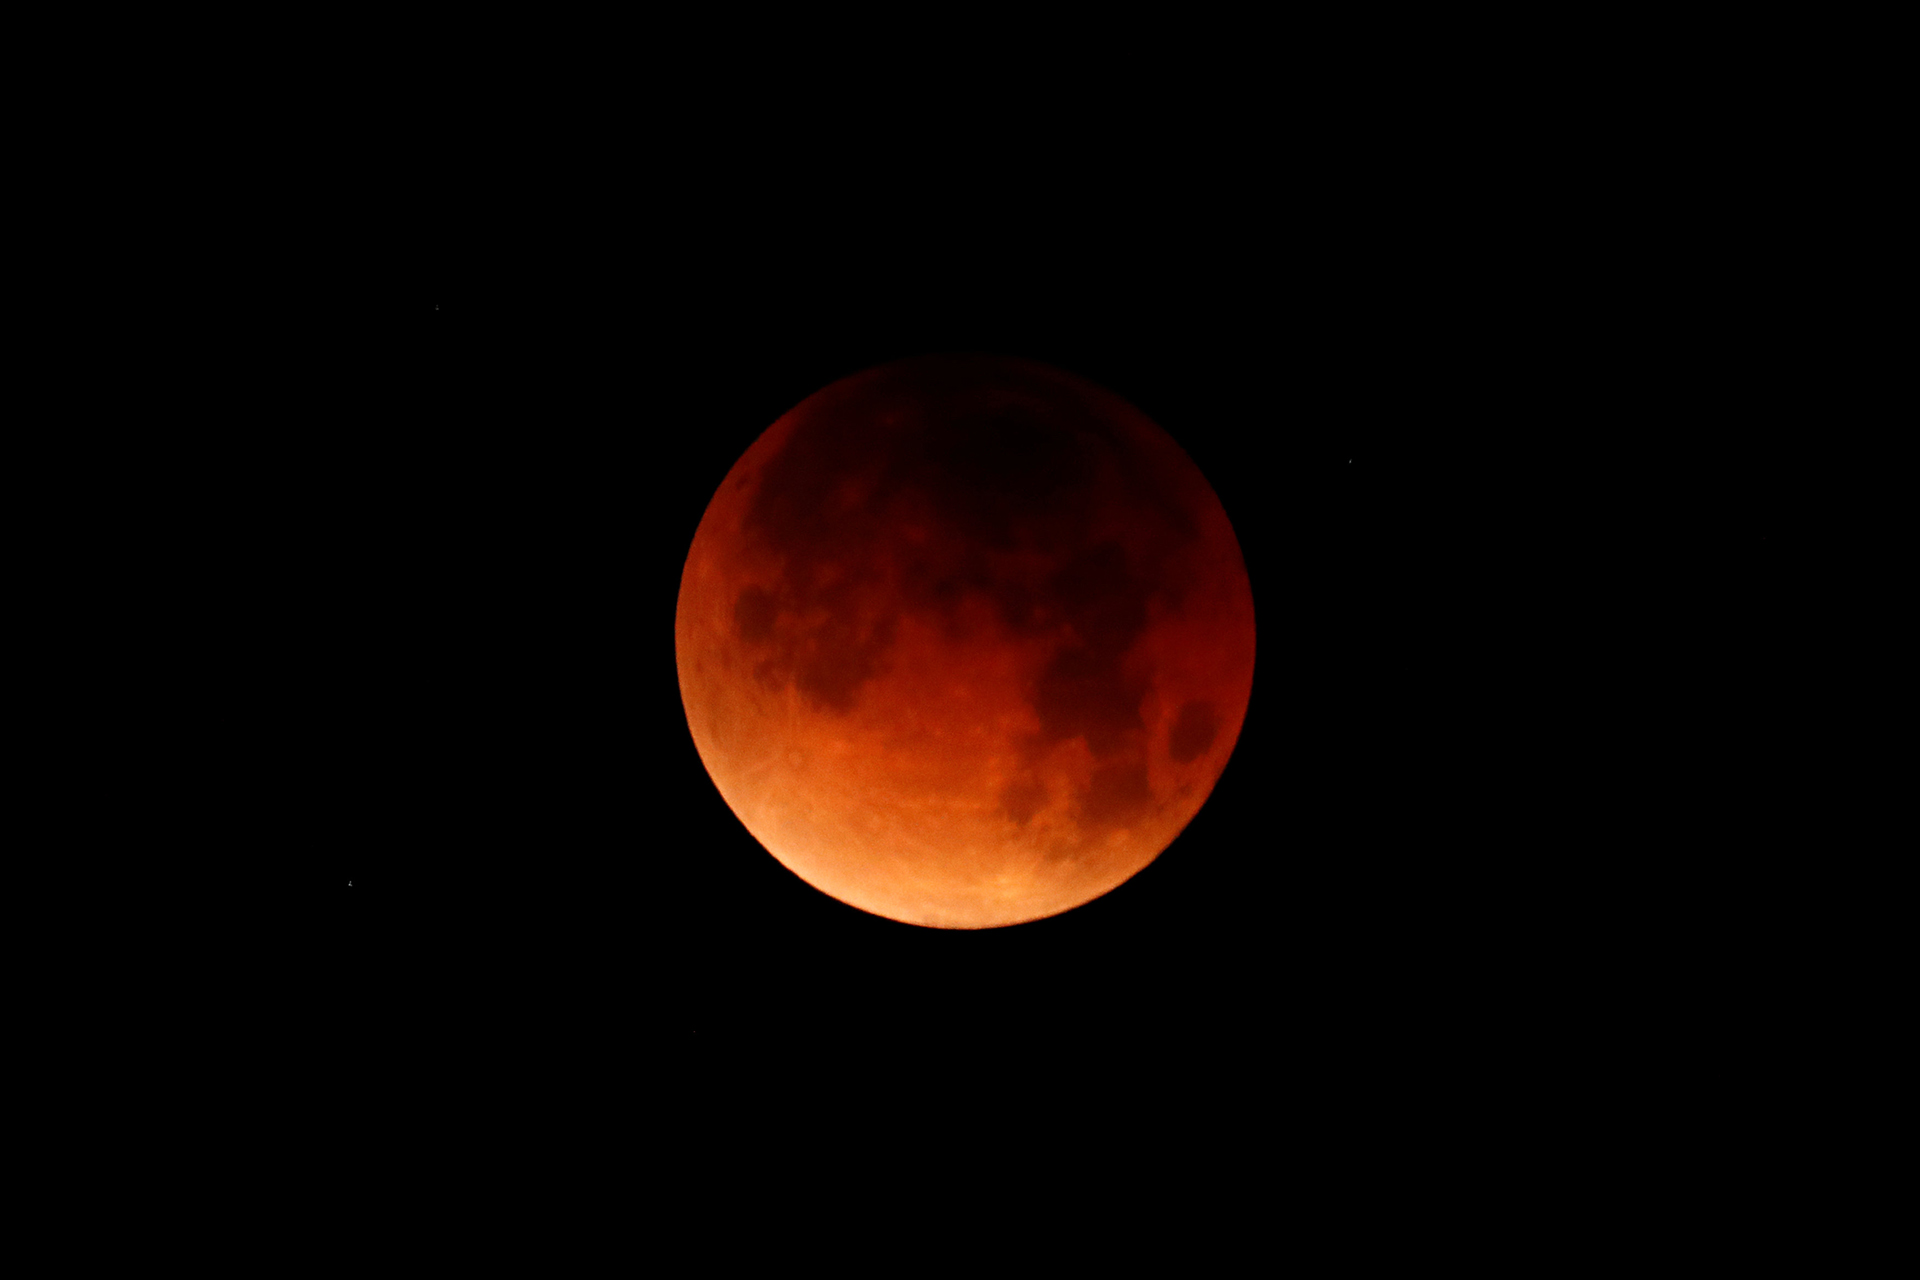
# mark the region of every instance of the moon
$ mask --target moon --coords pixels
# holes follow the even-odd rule
[[[888,363],[826,386],[777,419],[732,467],[704,512],[687,556],[676,608],[676,663],[688,724],[700,756],[726,804],[772,856],[814,888],[869,913],[922,926],[976,930],[1032,921],[1070,910],[1119,887],[1162,853],[1208,799],[1239,737],[1252,691],[1255,614],[1246,566],[1227,515],[1203,474],[1168,434],[1123,399],[1078,377],[1028,360],[949,354]]]

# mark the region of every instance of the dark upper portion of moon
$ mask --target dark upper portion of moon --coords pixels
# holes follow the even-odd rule
[[[1091,790],[1080,801],[1084,820],[1121,823],[1147,801],[1140,707],[1144,690],[1126,678],[1121,659],[1147,626],[1149,598],[1158,595],[1176,605],[1184,589],[1183,554],[1198,534],[1176,479],[1074,382],[1037,366],[989,357],[931,357],[882,367],[825,389],[800,406],[787,443],[761,467],[746,528],[781,564],[778,582],[742,590],[735,604],[736,635],[759,652],[759,675],[771,683],[793,682],[822,709],[848,710],[865,680],[883,667],[892,623],[859,610],[885,572],[898,576],[898,607],[934,613],[959,629],[959,603],[971,592],[985,595],[1016,634],[1058,636],[1061,645],[1031,694],[1042,727],[1038,746],[1083,736],[1099,764]],[[1215,729],[1183,719],[1173,738],[1176,751],[1204,752]],[[996,553],[1025,552],[1054,568],[1022,577],[995,568]],[[1008,816],[1024,822],[1041,800],[1031,788],[1015,786],[1004,799]],[[1123,542],[1095,533],[1098,518],[1119,516],[1128,532]]]
[[[824,389],[798,409],[802,419],[784,448],[765,466],[750,515],[751,526],[801,564],[813,557],[841,554],[887,519],[890,501],[907,489],[925,498],[951,538],[1003,550],[1037,537],[1044,541],[1070,540],[1077,514],[1083,516],[1099,448],[1113,449],[1115,430],[1068,388],[1017,365],[983,358],[931,358],[890,365]]]

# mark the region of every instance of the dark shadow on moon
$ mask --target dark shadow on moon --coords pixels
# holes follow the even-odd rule
[[[779,569],[776,581],[743,589],[734,602],[735,634],[754,651],[756,676],[771,687],[794,686],[821,712],[850,712],[866,682],[885,668],[899,612],[912,611],[938,619],[952,637],[965,638],[965,600],[984,596],[1016,636],[1057,638],[1057,648],[1030,693],[1040,732],[1027,746],[1030,763],[1054,745],[1082,737],[1095,760],[1091,783],[1073,799],[1085,831],[1125,825],[1150,806],[1141,681],[1126,675],[1122,659],[1148,626],[1150,598],[1177,609],[1187,584],[1186,559],[1199,535],[1192,497],[1074,385],[1032,368],[992,358],[936,357],[893,364],[830,387],[803,403],[785,444],[760,467],[745,529]],[[1194,701],[1183,707],[1168,740],[1174,759],[1185,764],[1208,751],[1219,729],[1213,707]],[[1009,820],[1024,826],[1047,804],[1046,787],[1031,773],[1006,785],[1000,802]],[[1119,514],[1141,533],[1127,544],[1094,537],[1099,517]],[[995,567],[1007,551],[1055,568],[1017,581]],[[894,615],[873,618],[876,599],[893,602]],[[1118,491],[1102,488],[1101,476],[1117,477]],[[1109,500],[1123,503],[1123,513],[1100,509]]]
[[[1188,701],[1182,708],[1169,734],[1169,754],[1176,763],[1190,763],[1205,754],[1214,743],[1219,727],[1217,713],[1211,703],[1204,701]]]
[[[1039,810],[1045,806],[1048,798],[1046,787],[1033,776],[1011,781],[1003,788],[1001,799],[1003,810],[1008,818],[1020,826],[1025,826]]]
[[[1143,728],[1139,708],[1144,691],[1126,679],[1117,655],[1081,648],[1066,648],[1057,653],[1044,669],[1034,690],[1031,704],[1041,723],[1040,742],[1050,745],[1083,736],[1097,760],[1119,749],[1129,734]]]
[[[779,608],[771,593],[757,586],[749,586],[741,591],[736,601],[734,615],[737,633],[740,639],[751,644],[759,644],[771,639]]]
[[[1105,828],[1125,826],[1153,804],[1144,760],[1129,760],[1106,765],[1096,770],[1081,804],[1081,823],[1084,828]]]

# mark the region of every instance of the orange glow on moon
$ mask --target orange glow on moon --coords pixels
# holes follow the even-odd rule
[[[676,609],[676,653],[683,701],[698,752],[724,799],[750,832],[784,865],[822,892],[873,914],[926,926],[985,929],[1067,911],[1117,887],[1157,857],[1202,807],[1237,741],[1252,692],[1255,616],[1247,572],[1228,518],[1204,476],[1168,435],[1125,401],[1076,377],[1030,362],[981,355],[902,360],[829,385],[780,418],[738,459],[709,505],[692,541]]]

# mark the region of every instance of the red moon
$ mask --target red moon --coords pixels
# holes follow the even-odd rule
[[[1065,912],[1117,887],[1157,858],[1211,794],[1239,735],[1251,694],[1255,649],[1254,605],[1243,557],[1226,513],[1200,470],[1165,432],[1122,399],[1075,376],[1029,361],[987,356],[932,356],[883,365],[827,386],[781,417],[736,462],[707,508],[690,547],[677,604],[675,657],[692,738],[723,799],[777,860],[815,888],[872,914],[925,926],[962,929],[1012,925]]]

